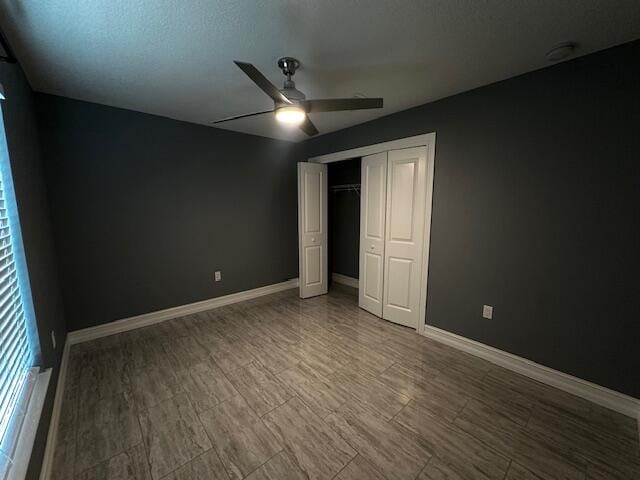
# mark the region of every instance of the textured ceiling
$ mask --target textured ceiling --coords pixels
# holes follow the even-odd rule
[[[1,0],[0,7],[1,24],[35,90],[204,124],[221,117],[271,108],[273,104],[231,63],[234,59],[253,63],[279,87],[283,78],[275,63],[283,55],[295,56],[303,63],[294,80],[308,98],[364,96],[384,96],[386,108],[376,111],[312,114],[312,118],[322,134],[548,65],[544,55],[553,45],[570,39],[579,43],[582,55],[640,37],[640,0],[466,0],[366,0],[186,0]],[[268,115],[226,123],[224,128],[278,138],[300,140],[306,137],[298,131],[284,128]]]

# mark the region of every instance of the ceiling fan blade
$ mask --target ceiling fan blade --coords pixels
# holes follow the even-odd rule
[[[325,112],[338,111],[383,108],[383,98],[345,98],[337,99],[327,99],[305,100],[298,103],[305,108],[308,113]]]
[[[308,116],[307,116],[304,121],[304,122],[299,125],[299,128],[303,131],[309,136],[313,136],[319,133],[318,129],[316,127],[309,118]]]
[[[292,102],[283,94],[278,90],[276,86],[271,83],[256,67],[251,64],[237,61],[233,61],[258,87],[277,103],[291,104]]]
[[[264,111],[256,112],[245,114],[229,117],[218,120],[211,122],[211,124],[216,124],[229,121],[243,118],[248,117],[260,115],[268,113],[273,113],[273,110],[266,110]]]

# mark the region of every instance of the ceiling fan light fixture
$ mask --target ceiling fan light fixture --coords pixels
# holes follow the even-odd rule
[[[306,117],[306,112],[299,106],[292,105],[290,106],[285,106],[281,107],[276,110],[275,115],[276,119],[281,123],[292,125],[299,125],[303,123]]]

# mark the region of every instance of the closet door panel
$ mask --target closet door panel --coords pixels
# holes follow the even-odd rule
[[[384,254],[383,318],[415,329],[419,321],[419,305],[422,268],[422,255],[424,239],[425,207],[425,197],[426,147],[412,148],[388,152],[387,180],[386,223]]]
[[[389,283],[387,303],[391,306],[409,311],[411,307],[411,296],[410,295],[413,264],[412,260],[403,258],[389,257],[388,270]]]
[[[387,173],[387,152],[362,157],[361,172],[361,205],[360,250],[359,306],[377,316],[382,316],[384,262],[386,201]]]
[[[299,258],[299,291],[301,299],[328,293],[327,271],[327,252],[326,248],[328,243],[327,228],[327,165],[303,162],[298,164],[298,208]]]

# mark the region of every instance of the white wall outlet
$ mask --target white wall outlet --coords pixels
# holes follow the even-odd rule
[[[215,274],[215,281],[217,282],[221,281],[222,278],[221,271],[216,271]]]
[[[482,314],[483,318],[488,319],[492,319],[493,311],[493,307],[488,305],[484,305],[483,308],[483,312]]]
[[[55,351],[57,343],[56,342],[55,331],[53,330],[51,330],[51,339],[53,348]]]

